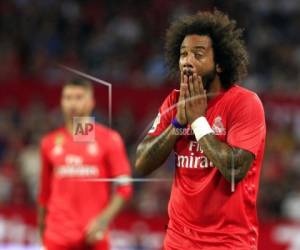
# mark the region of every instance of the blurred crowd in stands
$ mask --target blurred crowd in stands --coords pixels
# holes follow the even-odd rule
[[[40,79],[50,85],[61,83],[65,77],[63,71],[59,70],[57,64],[61,63],[84,71],[110,81],[115,85],[129,84],[140,88],[163,87],[167,81],[168,71],[164,62],[163,52],[165,31],[171,21],[183,15],[203,10],[211,10],[215,6],[228,13],[237,20],[239,27],[244,27],[246,43],[250,57],[249,77],[242,83],[247,87],[265,95],[281,93],[300,96],[300,34],[298,30],[300,23],[300,5],[298,0],[271,0],[249,1],[245,0],[219,1],[165,0],[142,1],[134,0],[77,1],[71,0],[3,0],[0,4],[0,80],[2,84],[11,79],[33,78]],[[42,102],[34,102],[24,111],[12,102],[10,108],[0,108],[0,205],[19,205],[34,206],[39,173],[39,141],[42,135],[51,129],[57,127],[62,121],[58,107],[54,110],[46,110]],[[268,138],[262,175],[261,188],[259,199],[259,214],[264,218],[290,218],[300,221],[300,152],[300,112],[294,112],[289,117],[282,109],[268,128]],[[129,207],[145,213],[165,213],[169,195],[170,182],[154,185],[150,183],[137,186],[136,194]],[[115,120],[114,128],[121,132],[126,142],[128,152],[133,161],[137,137],[136,127],[132,125],[139,123],[128,110]],[[161,170],[154,174],[163,177],[170,177],[172,173],[172,159],[170,159]],[[267,107],[266,116],[274,115]]]
[[[92,74],[114,82],[120,84],[124,81],[134,85],[163,85],[168,72],[164,63],[163,51],[165,30],[173,20],[183,15],[194,13],[200,10],[211,10],[214,6],[229,13],[231,17],[237,19],[239,27],[245,28],[245,37],[250,56],[250,75],[246,84],[257,90],[280,90],[299,91],[300,43],[300,36],[298,30],[300,22],[300,5],[298,0],[272,0],[250,1],[244,0],[218,1],[204,0],[200,1],[184,0],[127,0],[123,1],[113,0],[99,1],[93,0],[85,1],[63,0],[3,0],[0,4],[0,62],[5,62],[0,69],[0,80],[18,75],[37,76],[45,79],[50,83],[56,83],[65,76],[57,69],[57,62],[85,70]]]

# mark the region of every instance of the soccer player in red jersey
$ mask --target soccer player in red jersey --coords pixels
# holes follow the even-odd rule
[[[127,177],[131,175],[130,167],[121,137],[117,132],[102,125],[95,123],[93,128],[94,138],[85,142],[77,141],[73,134],[74,116],[82,118],[82,125],[87,121],[86,117],[90,116],[94,105],[93,89],[89,81],[75,80],[65,84],[62,91],[61,104],[66,125],[46,135],[41,141],[41,160],[42,164],[39,197],[39,225],[44,247],[48,250],[109,250],[108,233],[108,226],[127,200],[131,197],[132,189]],[[117,184],[113,187],[110,182],[105,181],[108,178],[115,178]],[[104,181],[99,181],[103,177]]]
[[[203,12],[175,21],[167,31],[166,42],[166,58],[173,72],[179,72],[181,77],[180,90],[173,90],[160,107],[159,113],[150,131],[138,147],[136,161],[136,170],[143,175],[149,174],[160,166],[167,158],[173,149],[175,153],[175,175],[168,207],[169,221],[164,244],[164,250],[180,250],[184,249],[195,250],[257,250],[258,232],[258,224],[256,210],[256,201],[261,167],[263,158],[266,130],[263,106],[257,95],[253,92],[242,87],[237,84],[247,72],[247,55],[241,35],[241,30],[236,27],[236,23],[220,11],[213,12]]]

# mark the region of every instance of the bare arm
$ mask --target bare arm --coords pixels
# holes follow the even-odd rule
[[[110,223],[121,210],[125,203],[125,199],[120,195],[116,193],[115,193],[112,198],[110,202],[106,208],[102,211],[100,217],[102,218],[101,222],[103,223],[110,224]]]
[[[43,236],[45,229],[46,225],[45,223],[45,219],[47,212],[46,208],[39,205],[38,208],[38,227],[39,233],[41,238],[43,238]]]
[[[229,181],[231,180],[231,176],[232,164],[234,168],[234,177],[236,182],[240,181],[244,178],[252,163],[254,159],[254,155],[248,151],[237,148],[232,148],[227,144],[222,142],[213,134],[208,134],[200,139],[198,143],[200,144],[203,151],[209,160],[213,162],[214,166],[218,168],[223,176]]]
[[[144,176],[149,174],[161,166],[170,154],[176,142],[179,137],[176,133],[175,129],[171,124],[163,133],[158,136],[146,136],[143,141],[139,144],[137,149],[135,167],[138,174]]]
[[[125,199],[120,195],[116,193],[115,193],[107,207],[95,218],[87,225],[86,238],[86,242],[92,244],[98,240],[101,240],[104,235],[105,232],[110,224],[116,216],[120,211],[125,203]]]

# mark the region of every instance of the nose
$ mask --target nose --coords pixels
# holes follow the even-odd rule
[[[193,73],[194,72],[193,57],[192,53],[187,53],[187,55],[183,58],[182,59],[182,68],[184,73],[189,75]]]

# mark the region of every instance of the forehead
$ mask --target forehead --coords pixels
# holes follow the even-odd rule
[[[82,86],[67,85],[63,87],[63,89],[62,93],[64,94],[69,93],[67,94],[74,93],[78,93],[89,92],[87,91],[88,89]]]
[[[198,35],[194,34],[192,35],[187,35],[182,42],[181,47],[182,48],[202,48],[206,49],[211,47],[212,43],[211,39],[209,36],[205,35]]]

